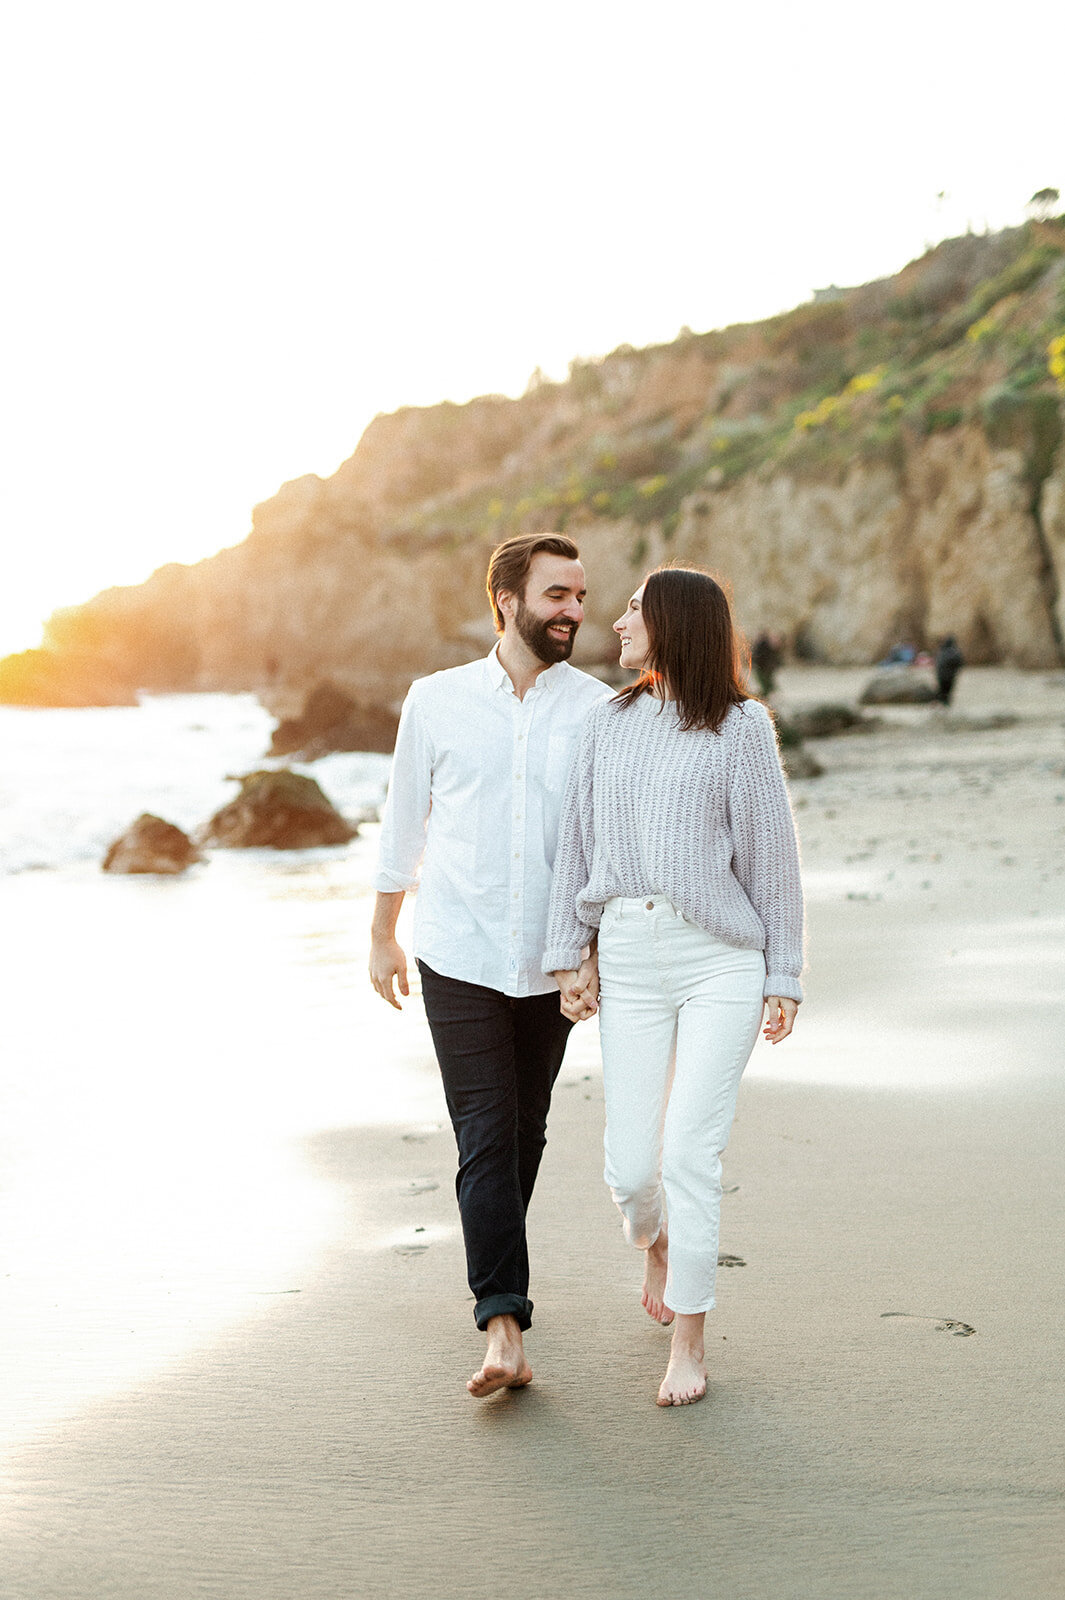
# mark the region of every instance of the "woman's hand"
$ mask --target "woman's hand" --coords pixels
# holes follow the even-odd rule
[[[574,1023],[589,1019],[597,1011],[598,987],[598,968],[597,957],[594,952],[582,961],[580,968],[574,971],[557,971],[553,974],[560,988],[560,1007],[563,1014]]]
[[[763,1032],[765,1039],[772,1044],[779,1043],[791,1033],[797,1014],[798,1002],[790,998],[775,996],[770,996],[766,998],[767,1014]]]

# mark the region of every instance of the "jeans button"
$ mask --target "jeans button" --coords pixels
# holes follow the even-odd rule
[[[654,909],[654,901],[647,901],[645,909],[649,911]]]

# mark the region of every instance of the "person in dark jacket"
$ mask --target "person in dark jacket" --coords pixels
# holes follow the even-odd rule
[[[769,697],[775,687],[775,676],[783,661],[783,651],[780,638],[777,634],[764,631],[759,634],[751,650],[751,662],[759,687],[759,692],[763,698]]]
[[[950,704],[956,679],[965,663],[954,636],[947,636],[941,643],[937,651],[934,662],[940,702],[945,706]]]

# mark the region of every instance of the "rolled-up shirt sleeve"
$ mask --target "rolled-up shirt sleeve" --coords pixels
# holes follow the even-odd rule
[[[409,692],[402,708],[383,818],[374,888],[383,893],[407,891],[415,887],[424,850],[430,809],[434,753],[419,703],[416,683]]]

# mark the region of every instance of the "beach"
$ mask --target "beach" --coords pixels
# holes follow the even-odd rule
[[[397,1017],[372,994],[365,976],[375,826],[343,851],[219,853],[178,881],[108,879],[85,858],[4,878],[4,1172],[2,1600],[333,1600],[385,1596],[463,1600],[502,1585],[520,1600],[630,1600],[660,1586],[682,1600],[881,1600],[962,1594],[975,1600],[1041,1600],[1065,1588],[1065,1303],[1062,1129],[1065,1104],[1065,678],[984,667],[963,672],[952,709],[886,707],[878,730],[811,742],[825,775],[792,783],[809,904],[808,993],[793,1037],[776,1049],[760,1042],[745,1076],[726,1165],[717,1310],[708,1318],[709,1395],[697,1407],[655,1407],[669,1339],[639,1308],[640,1258],[626,1247],[601,1175],[602,1096],[595,1024],[576,1029],[558,1083],[530,1226],[535,1317],[528,1343],[534,1384],[474,1402],[463,1385],[479,1360],[453,1194],[454,1146],[417,997]],[[854,699],[868,672],[806,667],[781,673],[781,710]]]

